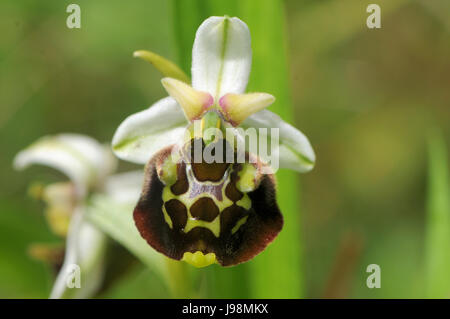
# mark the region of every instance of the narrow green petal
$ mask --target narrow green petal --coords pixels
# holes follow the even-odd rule
[[[444,138],[438,133],[432,135],[429,141],[429,156],[428,189],[426,229],[426,268],[427,290],[427,297],[432,298],[448,298],[450,294],[450,202],[449,198],[450,192],[447,150],[446,144]]]
[[[138,50],[133,53],[133,56],[140,58],[151,63],[163,76],[177,79],[188,84],[190,83],[190,79],[176,64],[165,58],[157,54],[150,51],[142,50]]]

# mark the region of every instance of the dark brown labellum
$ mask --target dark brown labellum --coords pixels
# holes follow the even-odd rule
[[[258,175],[259,168],[266,164],[259,161],[255,164],[247,163],[187,163],[182,161],[174,166],[173,170],[176,174],[176,181],[171,185],[167,185],[158,175],[157,171],[168,169],[164,165],[169,159],[173,146],[162,150],[151,159],[146,167],[144,187],[139,201],[134,211],[134,219],[141,236],[156,250],[173,259],[181,260],[186,253],[200,252],[205,255],[213,252],[217,262],[223,266],[231,266],[250,260],[259,253],[275,238],[282,228],[283,219],[275,199],[275,180],[272,174]],[[252,190],[248,192],[242,191],[242,182]],[[244,170],[245,165],[251,169]]]

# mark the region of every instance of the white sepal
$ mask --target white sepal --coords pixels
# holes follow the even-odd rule
[[[112,147],[115,154],[121,159],[140,164],[145,164],[153,155],[164,147],[170,145],[175,144],[182,140],[187,122],[182,110],[176,101],[171,96],[158,101],[146,110],[133,114],[124,120],[116,131],[112,141]]]
[[[279,116],[267,110],[263,110],[248,117],[241,125],[244,128],[252,127],[257,129],[262,128],[266,128],[269,135],[271,128],[279,128],[279,167],[291,169],[300,172],[305,172],[309,171],[314,167],[315,161],[315,154],[306,136],[301,132],[291,125],[282,120]]]
[[[195,89],[208,92],[213,96],[216,101],[222,96],[227,93],[243,93],[246,88],[251,67],[251,61],[252,57],[250,32],[246,24],[238,18],[222,17],[210,17],[201,24],[197,31],[194,43],[192,55],[192,85]]]

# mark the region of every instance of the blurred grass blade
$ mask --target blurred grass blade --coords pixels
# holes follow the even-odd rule
[[[293,123],[293,115],[288,82],[286,39],[285,32],[285,20],[282,1],[277,0],[247,1],[232,0],[228,1],[198,1],[173,1],[174,20],[176,21],[175,36],[179,50],[180,62],[185,72],[189,71],[191,49],[196,29],[204,19],[210,16],[237,16],[249,25],[252,41],[253,59],[248,91],[257,91],[268,92],[276,96],[277,100],[269,109],[277,113],[286,121]],[[301,255],[300,232],[299,189],[297,182],[297,175],[293,172],[282,171],[277,174],[278,182],[278,202],[285,218],[285,226],[278,238],[263,253],[247,264],[225,271],[218,268],[207,272],[214,272],[214,281],[219,285],[226,282],[239,282],[234,288],[230,286],[228,293],[242,296],[242,289],[246,289],[247,280],[250,284],[248,297],[257,298],[298,298],[302,296]],[[216,291],[222,288],[216,287]]]
[[[298,173],[282,170],[277,173],[278,189],[277,199],[285,220],[285,225],[279,236],[267,250],[250,263],[250,273],[252,293],[252,297],[259,298],[302,298],[302,279],[301,254],[302,250],[300,232],[300,190],[298,182]],[[276,96],[277,100],[269,109],[281,116],[284,120],[293,124],[294,119],[288,79],[287,42],[283,1],[276,0],[265,0],[263,1],[239,1],[239,8],[240,16],[248,25],[252,34],[253,64],[248,91],[259,91],[268,92]]]
[[[441,135],[435,134],[430,138],[429,145],[429,163],[428,192],[426,232],[427,232],[426,245],[427,297],[432,298],[450,298],[450,208],[449,197],[450,193],[449,182],[447,150],[444,139]]]

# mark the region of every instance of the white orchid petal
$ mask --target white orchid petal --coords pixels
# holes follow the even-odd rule
[[[67,239],[66,248],[66,252],[64,262],[53,287],[50,298],[54,299],[59,298],[87,298],[93,296],[99,289],[103,280],[104,274],[104,264],[107,245],[107,237],[99,230],[86,220],[80,208],[72,218]],[[72,286],[69,284],[76,285],[78,278],[80,287]],[[78,269],[75,267],[79,267],[79,278],[76,273]]]
[[[113,175],[106,180],[105,189],[104,188],[105,193],[116,201],[120,203],[127,204],[136,204],[139,198],[141,192],[144,179],[144,170],[139,170],[137,171],[132,171],[124,173]]]
[[[315,154],[306,136],[294,127],[291,125],[285,122],[277,115],[267,110],[263,110],[248,117],[242,124],[243,128],[253,127],[257,129],[262,128],[267,128],[269,133],[271,128],[279,128],[279,141],[280,145],[279,150],[279,162],[280,168],[286,168],[301,172],[305,172],[309,171],[314,167],[315,159]]]
[[[182,139],[187,122],[183,112],[177,102],[173,98],[169,97],[160,100],[146,110],[134,114],[125,119],[118,128],[113,138],[112,145],[114,153],[121,159],[141,164],[145,163],[158,151],[164,147],[178,142]]]
[[[238,18],[220,17],[210,17],[201,24],[197,31],[194,43],[192,55],[192,85],[195,89],[208,92],[214,97],[216,101],[223,95],[227,93],[243,93],[246,88],[251,66],[251,39],[249,30],[246,24]]]
[[[115,167],[115,160],[110,151],[93,139],[84,135],[72,134],[61,134],[57,135],[44,137],[35,142],[31,146],[17,154],[14,160],[14,165],[16,169],[23,169],[32,164],[40,164],[55,168],[66,174],[75,184],[77,188],[77,192],[79,196],[85,195],[88,188],[97,185],[99,181],[111,172]]]

